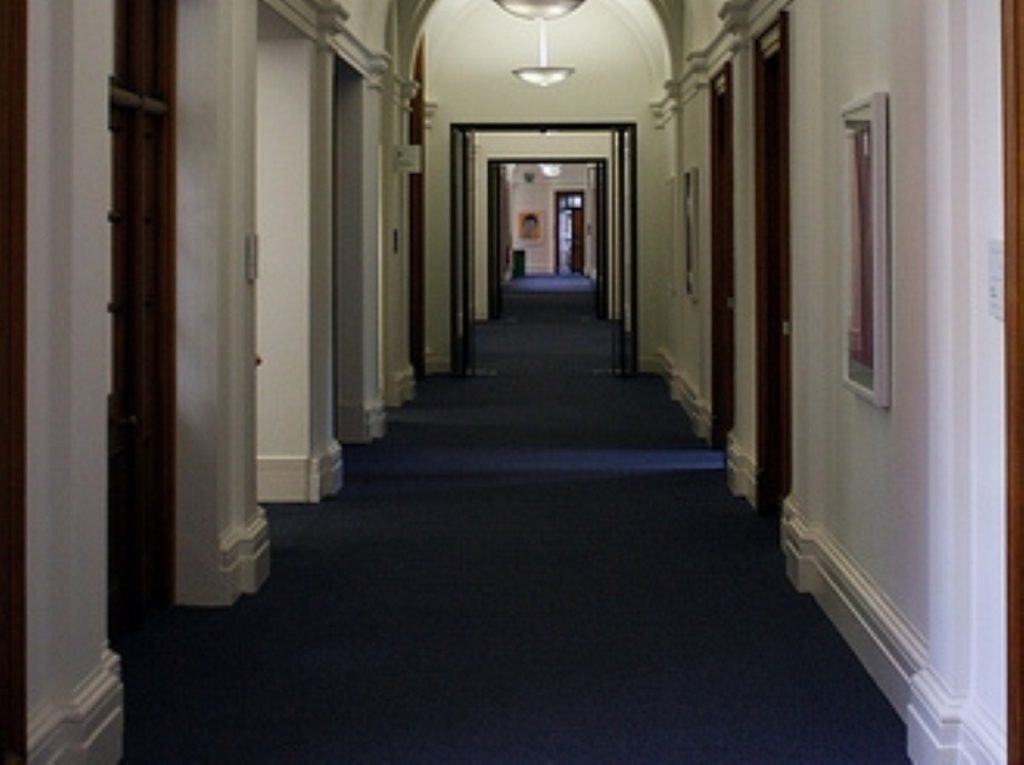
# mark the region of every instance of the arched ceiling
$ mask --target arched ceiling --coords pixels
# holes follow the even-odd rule
[[[664,80],[671,78],[674,70],[673,53],[678,50],[675,41],[679,39],[681,14],[677,13],[683,0],[589,0],[581,9],[552,24],[570,24],[591,5],[597,5],[619,17],[623,31],[634,37],[646,53],[651,70]],[[457,36],[460,22],[470,15],[484,12],[493,13],[497,23],[506,17],[513,23],[525,23],[505,13],[489,0],[393,0],[392,10],[397,16],[397,42],[399,50],[393,51],[398,71],[405,76],[409,76],[414,48],[429,20],[432,30],[445,30],[451,42]]]

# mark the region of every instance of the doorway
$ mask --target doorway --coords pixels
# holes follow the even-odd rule
[[[789,96],[787,15],[782,15],[755,43],[756,213],[757,410],[758,473],[756,506],[763,515],[777,515],[791,487],[791,419],[789,169]]]
[[[174,562],[174,416],[175,408],[174,207],[174,93],[176,4],[159,0],[117,0],[115,11],[115,68],[110,87],[110,129],[112,145],[112,261],[111,278],[112,375],[108,409],[108,480],[109,542],[108,561],[109,631],[113,638],[138,627],[147,611],[173,602]]]
[[[26,756],[25,510],[26,230],[27,43],[27,0],[10,0],[0,5],[0,102],[6,106],[0,115],[0,756],[5,765],[25,762]]]
[[[595,187],[596,267],[595,297],[598,317],[609,321],[613,334],[610,350],[610,371],[617,376],[632,377],[638,373],[637,332],[638,301],[637,258],[638,210],[637,205],[637,130],[634,124],[592,125],[588,124],[550,125],[487,124],[478,125],[452,124],[451,129],[451,225],[450,318],[451,375],[462,377],[475,376],[475,327],[478,305],[475,253],[476,231],[476,148],[478,135],[486,133],[517,134],[591,133],[609,135],[610,149],[608,158],[543,158],[543,162],[592,164]],[[487,181],[488,226],[487,249],[487,297],[492,297],[498,288],[502,272],[500,240],[494,234],[493,224],[503,203],[496,164],[542,161],[537,157],[523,159],[491,160],[482,181]],[[543,238],[551,228],[532,215],[531,232]]]
[[[711,178],[712,230],[712,401],[712,447],[726,448],[728,436],[734,425],[735,391],[735,333],[734,258],[733,253],[734,231],[733,104],[731,63],[727,63],[712,79],[711,100]]]
[[[1008,762],[1024,763],[1024,583],[1024,7],[1014,0],[1003,0],[1003,31],[1006,188],[1006,338],[1008,446],[1007,480],[1008,492],[1007,536],[1008,544],[1008,733]]]
[[[583,274],[585,265],[585,195],[583,191],[561,191],[556,193],[556,208],[557,214],[553,239],[554,249],[554,273]]]
[[[425,43],[421,40],[416,49],[413,78],[419,86],[411,104],[408,129],[410,145],[420,147],[421,157],[421,171],[409,174],[409,337],[410,361],[417,379],[422,379],[426,373],[425,296],[425,190],[422,166],[426,159],[421,155],[425,150],[426,112],[425,89]]]

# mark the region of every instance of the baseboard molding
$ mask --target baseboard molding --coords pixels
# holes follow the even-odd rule
[[[744,452],[730,434],[728,438],[727,451],[727,475],[728,485],[733,495],[745,498],[756,509],[757,501],[757,471],[756,464],[751,456]]]
[[[451,361],[449,356],[435,353],[428,349],[425,358],[425,370],[428,375],[442,375],[451,373]]]
[[[826,530],[809,525],[797,501],[791,496],[784,504],[781,536],[790,580],[798,591],[812,594],[907,726],[908,751],[915,765],[985,765],[1005,762],[1005,736],[991,719],[974,708],[964,699],[954,697],[930,666],[926,642],[914,625],[903,615],[887,595]]]
[[[908,751],[915,765],[960,765],[965,762],[974,765],[998,765],[1007,762],[1006,735],[990,716],[981,711],[966,698],[955,696],[931,669],[924,669],[913,676],[911,686],[911,699],[907,715],[908,733]]]
[[[257,500],[262,503],[316,503],[340,490],[342,483],[342,452],[340,444],[334,440],[323,455],[311,457],[259,457],[257,461]]]
[[[220,541],[221,563],[220,567],[223,580],[230,593],[236,596],[243,593],[252,594],[257,592],[269,576],[270,566],[270,545],[269,532],[265,512],[262,508],[257,508],[257,512],[247,527],[233,528],[222,534]]]
[[[28,726],[29,763],[44,765],[77,765],[81,763],[115,763],[121,761],[123,754],[122,744],[124,723],[123,708],[123,688],[120,676],[120,662],[117,655],[105,648],[102,652],[98,666],[64,699],[45,702],[29,715]]]
[[[654,374],[668,379],[673,364],[664,350],[659,350],[655,355],[641,356],[638,362],[639,371],[644,374]]]
[[[701,399],[694,386],[680,373],[674,371],[670,382],[673,399],[679,402],[683,407],[691,423],[695,436],[707,442],[711,440],[712,424],[712,417],[710,407],[705,401]]]
[[[400,407],[407,403],[415,398],[416,383],[415,372],[412,366],[410,365],[405,368],[400,370],[393,375],[390,387],[387,405],[390,407]]]
[[[386,433],[386,411],[382,400],[361,402],[343,402],[340,407],[340,428],[339,439],[342,443],[363,444],[382,438]]]

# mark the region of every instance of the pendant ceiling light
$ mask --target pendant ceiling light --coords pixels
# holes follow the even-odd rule
[[[585,0],[494,0],[498,5],[511,14],[528,19],[553,19],[561,17],[576,10]]]
[[[521,67],[513,70],[513,74],[526,83],[539,87],[549,87],[563,82],[571,76],[575,70],[570,67],[557,67],[549,66],[548,60],[547,32],[545,19],[541,18],[538,22],[540,26],[539,66]]]

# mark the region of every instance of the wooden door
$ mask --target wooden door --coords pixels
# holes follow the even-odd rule
[[[410,362],[418,379],[426,375],[425,304],[425,198],[424,171],[409,175],[409,336]],[[412,109],[409,118],[409,144],[421,147],[421,152],[425,150],[425,81],[424,44],[421,40],[415,55],[414,78],[419,86],[411,105]],[[422,156],[422,161],[425,168],[426,157]]]
[[[1024,594],[1024,4],[1018,0],[1003,0],[1003,31],[1006,173],[1006,323],[1008,447],[1008,511],[1007,524],[1008,550],[1008,729],[1009,763],[1024,764]]]
[[[755,51],[756,184],[757,358],[758,508],[763,515],[777,514],[790,488],[791,460],[790,265],[789,224],[789,92],[786,14],[782,14],[777,22],[757,40]]]
[[[173,595],[174,268],[173,227],[173,97],[174,3],[157,0],[117,0],[115,30],[115,70],[110,89],[110,128],[112,139],[112,280],[110,305],[113,355],[112,386],[109,402],[109,626],[112,637],[139,626],[147,609],[171,603]]]
[[[0,4],[0,102],[4,107],[0,112],[0,756],[5,765],[24,762],[26,756],[25,633],[25,407],[26,178],[27,0],[6,0]]]
[[[584,270],[585,258],[585,211],[583,207],[572,209],[572,247],[570,259],[570,266],[572,273],[578,274],[582,274]]]
[[[711,101],[711,194],[712,216],[712,397],[712,446],[724,448],[734,424],[735,398],[735,355],[734,226],[733,105],[731,64],[727,64],[712,78]]]
[[[507,205],[504,199],[504,167],[500,162],[488,162],[488,217],[487,222],[488,244],[487,273],[488,283],[488,319],[498,320],[502,314],[502,284],[504,269],[504,250],[506,222],[508,218],[501,216]]]

